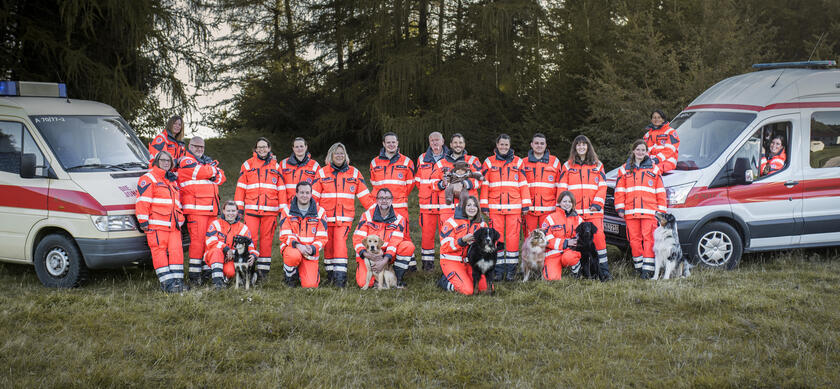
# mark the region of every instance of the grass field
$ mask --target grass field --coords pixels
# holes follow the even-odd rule
[[[748,255],[735,271],[698,270],[688,279],[653,282],[635,279],[631,265],[612,248],[610,252],[615,281],[607,283],[574,280],[568,277],[558,282],[500,283],[495,296],[463,296],[442,291],[433,286],[441,272],[409,274],[406,290],[362,291],[355,287],[308,290],[285,288],[275,249],[273,279],[255,291],[199,289],[171,296],[161,292],[149,265],[93,273],[84,288],[54,291],[41,286],[31,266],[0,264],[0,328],[6,329],[0,354],[1,387],[482,387],[832,387],[840,383],[840,251],[834,248],[767,255]],[[239,164],[249,156],[250,140],[208,140],[208,154],[220,159],[230,181],[222,188],[223,199],[232,195]],[[354,156],[353,164],[366,172],[368,160]],[[284,158],[289,151],[275,147]],[[351,280],[356,265],[351,259]]]

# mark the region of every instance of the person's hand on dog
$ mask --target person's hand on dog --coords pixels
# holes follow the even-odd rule
[[[625,214],[625,212],[621,210],[617,211],[617,212],[619,216],[620,217],[624,218]]]
[[[226,256],[226,260],[228,260],[229,261],[234,259],[234,250],[230,249],[232,250],[228,250]]]
[[[591,205],[593,206],[590,206],[589,210],[593,212],[597,212],[599,211],[598,207],[594,206],[596,205]]]
[[[475,238],[473,234],[472,233],[468,233],[461,238],[462,239],[464,243],[468,244],[468,245],[473,243],[475,240]]]
[[[296,247],[299,251],[302,254],[306,256],[311,256],[312,254],[312,248],[307,245],[300,244],[296,245]]]
[[[249,258],[248,265],[249,267],[254,265],[254,264],[256,260],[256,256],[252,254],[251,254]]]
[[[371,259],[371,267],[373,272],[382,272],[389,261],[389,258],[379,255],[376,260]]]
[[[567,239],[567,247],[572,247],[577,245],[578,238],[572,238],[571,239]]]

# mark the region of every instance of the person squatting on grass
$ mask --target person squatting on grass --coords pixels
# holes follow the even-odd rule
[[[166,150],[173,159],[173,171],[177,171],[180,159],[185,153],[183,138],[184,138],[183,123],[181,116],[175,115],[168,119],[164,130],[153,139],[149,144],[150,164],[159,152]]]
[[[449,153],[449,149],[443,145],[443,135],[439,132],[433,132],[428,136],[429,148],[417,158],[415,180],[418,190],[419,210],[419,224],[421,228],[421,250],[422,270],[427,271],[432,271],[435,258],[435,239],[443,222],[440,218],[440,198],[444,194],[433,186],[433,177],[438,170],[436,164]]]
[[[487,183],[481,190],[480,205],[483,211],[488,212],[493,226],[501,234],[505,247],[505,252],[499,252],[495,275],[495,280],[513,281],[518,263],[522,214],[528,211],[531,204],[531,198],[526,177],[521,171],[523,160],[515,155],[510,146],[510,137],[506,134],[500,134],[496,140],[496,146],[493,156],[486,158],[482,167],[482,173]]]
[[[658,166],[661,173],[672,170],[676,167],[679,151],[679,145],[680,141],[674,129],[670,128],[669,123],[665,115],[662,110],[654,110],[651,114],[651,122],[646,128],[647,131],[643,138],[649,150],[648,152],[654,164]]]
[[[286,190],[279,164],[276,158],[271,152],[270,142],[265,137],[261,137],[256,140],[253,156],[242,164],[237,184],[234,198],[238,208],[244,215],[244,221],[258,242],[257,246],[259,251],[256,267],[259,282],[265,280],[270,270],[272,255],[272,246],[277,223],[277,217],[281,210],[287,208]]]
[[[528,236],[532,231],[540,227],[547,216],[556,209],[558,189],[563,166],[557,157],[549,154],[545,134],[537,133],[532,137],[531,146],[527,158],[523,160],[522,171],[528,183],[531,200],[531,206],[524,215],[524,236]]]
[[[235,236],[245,236],[252,240],[247,250],[250,254],[249,266],[253,265],[259,253],[255,247],[251,233],[246,224],[242,222],[236,203],[232,200],[227,200],[222,209],[222,217],[218,217],[210,223],[205,232],[205,244],[206,250],[203,256],[205,265],[211,269],[211,278],[215,289],[223,289],[225,285],[225,278],[234,278],[235,270],[233,262],[234,254],[233,240]]]
[[[560,189],[570,191],[576,199],[575,210],[583,219],[583,221],[593,223],[597,230],[593,237],[593,242],[597,251],[600,271],[606,281],[611,279],[608,262],[605,235],[603,229],[604,212],[603,212],[607,189],[606,178],[603,165],[600,161],[590,140],[584,135],[579,135],[572,142],[569,158],[563,165],[563,172],[560,181]]]
[[[218,167],[219,163],[205,154],[205,143],[202,137],[195,136],[190,139],[187,151],[180,161],[178,172],[178,180],[181,202],[186,219],[187,228],[190,237],[188,274],[190,282],[196,286],[201,285],[205,279],[210,279],[210,268],[206,265],[202,266],[202,258],[205,252],[205,238],[209,223],[220,214],[218,187],[226,181],[224,172]]]
[[[415,247],[411,240],[404,235],[407,228],[407,220],[395,211],[392,204],[394,198],[392,192],[387,188],[383,188],[376,192],[376,204],[369,208],[361,217],[353,237],[354,248],[357,254],[356,259],[357,264],[356,273],[357,286],[363,288],[367,277],[367,270],[363,260],[369,255],[362,241],[369,235],[378,235],[386,245],[381,257],[369,258],[376,272],[389,262],[394,264],[394,270],[397,280],[397,287],[402,289],[406,286],[404,277],[414,256]],[[369,287],[373,286],[375,279],[371,278]]]
[[[631,154],[626,163],[619,168],[615,190],[615,208],[619,216],[624,218],[626,222],[627,233],[635,269],[643,279],[650,279],[655,269],[654,256],[654,234],[657,224],[654,214],[658,211],[667,212],[667,203],[666,192],[661,177],[661,172],[648,155],[647,145],[644,140],[637,140],[632,145]]]
[[[378,156],[371,160],[369,173],[373,192],[378,193],[379,189],[386,188],[390,190],[393,195],[393,208],[396,213],[403,217],[406,223],[405,236],[410,240],[408,202],[408,196],[415,184],[414,175],[415,166],[412,160],[399,152],[399,143],[396,133],[388,132],[383,135],[382,148]],[[416,271],[416,261],[413,256],[409,262],[409,271]]]
[[[280,248],[283,259],[286,284],[291,287],[296,287],[299,281],[303,288],[316,288],[320,281],[318,259],[328,239],[326,213],[312,198],[312,184],[306,181],[299,181],[296,186],[296,195],[292,198],[288,211],[283,212],[280,223]]]
[[[581,254],[572,248],[577,244],[576,229],[583,220],[574,209],[575,203],[575,196],[569,191],[562,191],[558,198],[558,208],[552,213],[546,217],[541,227],[546,233],[547,251],[542,275],[544,280],[561,280],[562,267],[569,267],[574,278],[578,278]]]
[[[318,171],[317,180],[313,187],[313,196],[319,205],[325,209],[326,213],[328,240],[324,250],[324,262],[328,277],[328,281],[339,287],[345,287],[347,276],[347,248],[346,244],[355,215],[355,199],[358,198],[365,210],[374,204],[374,202],[361,173],[351,165],[345,146],[340,143],[335,143],[328,150],[324,166]]]
[[[455,214],[446,220],[441,231],[440,264],[443,275],[436,285],[447,291],[454,291],[467,295],[475,293],[471,266],[467,259],[467,251],[475,239],[473,235],[478,228],[487,227],[479,210],[479,200],[474,196],[469,196],[465,203],[455,209]],[[482,275],[479,285],[479,291],[486,291],[487,287],[486,277]]]
[[[303,137],[298,137],[293,140],[292,153],[288,158],[284,159],[280,162],[281,171],[285,185],[285,189],[287,198],[287,203],[291,204],[293,198],[296,194],[296,184],[303,181],[313,184],[317,178],[317,172],[320,168],[318,162],[313,159],[308,151],[308,145]]]
[[[137,186],[138,195],[135,206],[135,213],[141,229],[145,232],[152,256],[153,265],[162,289],[166,292],[180,292],[185,291],[183,265],[183,250],[180,230],[185,221],[180,201],[180,197],[176,175],[173,171],[174,166],[173,157],[165,150],[161,150],[152,161],[152,165],[148,172],[139,178]]]

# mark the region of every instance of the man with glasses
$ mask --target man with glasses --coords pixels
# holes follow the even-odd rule
[[[405,237],[407,222],[402,216],[395,212],[392,203],[394,198],[392,192],[386,188],[382,188],[377,193],[376,198],[377,204],[368,209],[362,216],[353,237],[354,248],[357,254],[357,263],[356,280],[359,287],[363,287],[367,276],[367,271],[364,264],[364,258],[369,255],[374,267],[384,266],[385,262],[392,262],[397,279],[397,284],[399,288],[405,287],[404,276],[414,255],[415,247],[411,240]],[[369,235],[378,235],[385,244],[381,258],[368,253],[362,241]],[[374,278],[372,278],[369,287],[373,286]]]

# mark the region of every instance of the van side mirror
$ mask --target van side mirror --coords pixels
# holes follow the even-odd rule
[[[20,176],[23,178],[31,178],[35,177],[36,165],[36,158],[35,154],[31,153],[24,153],[21,157]]]
[[[736,159],[734,166],[734,176],[735,182],[739,185],[744,185],[751,184],[754,180],[752,168],[750,170],[749,159],[742,157]]]

